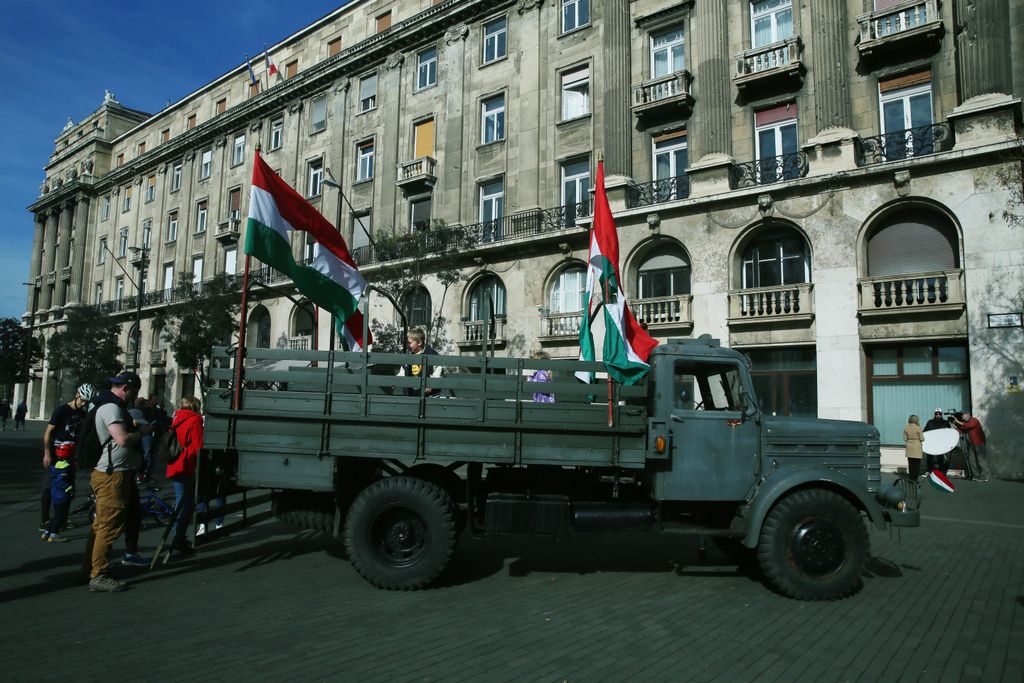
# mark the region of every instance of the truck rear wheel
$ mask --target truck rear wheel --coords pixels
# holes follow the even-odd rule
[[[784,594],[800,600],[829,600],[844,597],[860,587],[862,573],[869,551],[869,539],[859,511],[848,501],[836,493],[819,488],[795,492],[779,501],[769,513],[762,528],[757,551],[758,561],[768,583]]]
[[[445,569],[453,553],[456,540],[453,504],[450,495],[437,484],[409,477],[395,477],[377,481],[364,489],[356,498],[348,512],[345,528],[345,545],[350,560],[358,573],[375,586],[391,590],[408,590],[420,588],[430,583]]]

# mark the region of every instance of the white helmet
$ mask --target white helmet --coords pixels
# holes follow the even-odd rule
[[[93,385],[86,382],[77,388],[77,396],[87,403],[91,401],[95,394],[95,389]]]

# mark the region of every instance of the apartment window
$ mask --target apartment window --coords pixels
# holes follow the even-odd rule
[[[281,148],[283,144],[283,118],[278,118],[271,121],[270,136],[268,147],[268,151],[272,151]]]
[[[186,129],[189,130],[195,128],[197,121],[197,114],[191,114],[187,117],[186,124]]]
[[[360,249],[364,249],[370,245],[370,236],[372,233],[372,223],[371,212],[367,212],[359,214],[353,214],[353,227],[351,244],[353,257],[359,259]]]
[[[816,353],[813,348],[753,350],[745,352],[751,362],[751,379],[763,412],[773,415],[808,417],[817,417]],[[901,412],[898,417],[900,434],[905,423]]]
[[[208,200],[202,200],[197,203],[196,216],[196,224],[195,233],[204,233],[207,227],[208,213]]]
[[[230,276],[236,274],[237,268],[237,246],[226,247],[224,254],[224,273]]]
[[[392,14],[390,10],[376,17],[376,32],[379,33],[391,27],[392,23]]]
[[[503,17],[502,18],[483,24],[483,63],[486,64],[504,58],[507,53],[507,18]]]
[[[487,144],[502,140],[505,136],[505,99],[503,94],[484,100],[481,104],[481,143]]]
[[[152,202],[155,198],[156,188],[156,174],[148,176],[146,183],[145,198],[145,202],[148,203]]]
[[[297,75],[298,69],[298,59],[286,63],[285,68],[285,78],[288,79],[292,78]]]
[[[124,280],[123,276],[115,278],[115,289],[114,300],[119,301],[123,298],[124,292]]]
[[[210,178],[212,167],[212,149],[208,148],[201,152],[201,158],[199,170],[199,180]]]
[[[561,0],[562,16],[562,33],[569,32],[589,24],[590,20],[589,11],[589,0]]]
[[[168,216],[166,242],[172,242],[176,240],[178,228],[178,210],[169,212]]]
[[[359,88],[359,98],[358,109],[359,113],[365,112],[376,108],[377,90],[377,76],[375,73],[365,76],[360,79]]]
[[[356,180],[359,181],[367,180],[373,177],[374,171],[374,164],[375,148],[374,141],[370,140],[359,144],[357,147],[357,169]]]
[[[751,25],[752,47],[759,48],[780,41],[793,35],[793,22],[791,0],[754,0],[751,4]]]
[[[687,255],[682,248],[671,242],[666,242],[656,246],[645,255],[638,269],[637,290],[641,299],[649,299],[689,294],[691,290],[691,269]]]
[[[434,155],[435,131],[435,122],[433,118],[415,122],[413,131],[414,147],[414,158],[417,159]]]
[[[111,196],[107,195],[102,198],[100,210],[100,220],[106,220],[110,217],[111,203]]]
[[[562,74],[562,120],[568,120],[589,114],[589,67],[582,67]]]
[[[503,177],[494,181],[480,185],[479,219],[481,224],[480,241],[489,242],[501,239],[502,235],[502,220],[504,213],[504,188]]]
[[[146,249],[150,249],[152,234],[152,219],[148,219],[142,222],[142,230],[141,237],[142,247]]]
[[[174,268],[173,264],[169,263],[164,265],[163,274],[163,286],[164,290],[170,290],[174,288]]]
[[[324,176],[323,159],[319,159],[309,162],[307,173],[307,197],[316,197],[321,196]]]
[[[588,215],[590,196],[590,160],[586,158],[561,165],[561,205],[566,207],[565,220],[565,225],[575,225],[576,218]]]
[[[686,131],[673,131],[652,137],[652,157],[653,161],[652,176],[656,181],[660,181],[656,189],[659,201],[668,201],[688,197],[689,187],[687,183],[675,180],[685,178],[688,165],[688,151]]]
[[[245,133],[240,133],[235,136],[233,141],[232,156],[232,166],[241,165],[244,161],[245,155]]]
[[[418,53],[417,84],[417,89],[420,90],[435,85],[437,81],[437,48],[431,48]]]
[[[146,149],[146,142],[140,142],[137,146],[137,156],[141,156],[145,153]]]
[[[129,185],[130,186],[125,186],[122,190],[122,213],[130,211],[132,205],[132,201],[133,187]]]
[[[430,326],[432,305],[429,293],[423,285],[414,285],[403,295],[401,303],[407,323],[411,326]]]
[[[202,283],[203,278],[204,258],[201,254],[193,257],[192,262],[192,282],[194,285]]]
[[[769,287],[810,282],[810,253],[804,238],[794,231],[777,229],[768,232],[751,243],[744,251],[742,257],[742,289],[752,288]]]
[[[161,143],[165,143],[169,142],[171,135],[170,127],[161,131]]]
[[[469,304],[469,319],[476,321],[485,320],[484,316],[490,314],[485,305],[489,297],[495,316],[504,317],[506,313],[506,290],[501,280],[495,275],[486,275],[478,280],[471,289]]]
[[[311,264],[318,255],[320,251],[319,244],[314,236],[306,231],[304,240],[303,255],[304,262],[307,264]]]
[[[892,79],[879,83],[881,120],[886,159],[891,160],[932,153],[935,147],[920,128],[930,126],[933,122],[932,100],[930,72]]]
[[[241,199],[241,188],[234,188],[230,190],[229,189],[228,198],[229,220],[237,223],[240,221]]]
[[[219,115],[226,111],[226,105],[227,101],[225,97],[216,102],[215,109],[215,114]]]
[[[121,153],[116,156],[115,167],[119,167],[123,165],[124,161],[124,155],[125,154]]]
[[[107,241],[107,237],[101,237],[99,240],[98,250],[96,263],[99,265],[106,263],[107,254],[108,250]]]
[[[94,290],[94,305],[98,306],[103,303],[103,287],[102,283],[96,283]]]
[[[341,46],[342,42],[340,37],[328,41],[327,46],[327,56],[331,57],[341,52]]]
[[[170,189],[172,192],[180,189],[182,180],[182,162],[177,162],[173,165],[171,177],[171,185]]]
[[[587,272],[583,267],[570,267],[560,273],[551,290],[549,305],[550,313],[571,313],[580,311],[586,306],[586,294]]]
[[[659,78],[683,70],[685,66],[684,32],[682,27],[665,30],[651,35],[651,70],[652,78]]]
[[[259,86],[259,81],[255,82],[250,81],[248,87],[248,91],[247,98],[250,99],[258,95],[260,91]]]
[[[327,126],[327,96],[324,94],[313,98],[311,104],[311,132],[315,133],[325,130]]]
[[[117,254],[118,257],[122,257],[126,256],[128,247],[128,227],[122,227],[119,231],[118,237]]]
[[[797,134],[797,107],[794,102],[755,113],[755,135],[758,164],[757,179],[760,183],[771,182],[781,178],[789,179],[799,177],[799,170],[795,164],[781,164],[778,157],[798,153]]]
[[[410,231],[423,230],[429,228],[432,211],[432,195],[427,195],[409,200]]]

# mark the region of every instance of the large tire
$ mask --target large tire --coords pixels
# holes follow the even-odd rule
[[[427,585],[439,576],[449,563],[456,543],[455,515],[451,498],[445,490],[436,484],[418,479],[401,476],[377,481],[364,489],[356,498],[347,514],[344,537],[348,557],[359,574],[376,587],[392,590],[413,590]]]
[[[800,600],[829,600],[841,598],[855,591],[861,586],[862,574],[869,552],[869,538],[859,511],[848,501],[836,493],[821,489],[809,489],[796,492],[780,500],[769,513],[762,528],[757,549],[758,560],[766,581],[781,593]]]

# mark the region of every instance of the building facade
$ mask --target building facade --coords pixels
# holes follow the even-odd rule
[[[200,282],[216,273],[238,274],[255,143],[268,163],[340,228],[368,280],[405,259],[427,267],[457,266],[462,278],[448,289],[432,277],[405,293],[402,304],[415,323],[443,312],[455,353],[480,353],[487,300],[495,307],[491,333],[499,353],[576,357],[596,161],[604,159],[630,307],[659,339],[708,334],[750,355],[765,412],[870,421],[897,457],[907,416],[944,408],[974,409],[988,427],[998,468],[1019,473],[1021,453],[1011,445],[1024,413],[1019,391],[1024,235],[1004,218],[1019,182],[1021,109],[1024,6],[1002,0],[638,0],[354,1],[277,44],[269,52],[278,74],[255,64],[256,85],[243,64],[154,115],[134,111],[109,94],[96,113],[58,135],[34,213],[35,238],[25,322],[44,346],[70,306],[95,306],[120,320],[127,365],[133,357],[137,275],[142,270],[142,390],[172,400],[195,389],[191,371],[175,367],[152,315],[171,298],[181,272]],[[248,309],[248,344],[268,347],[327,348],[329,325],[293,299],[294,287],[267,272]],[[433,263],[421,234],[439,219],[467,238],[453,263]],[[44,359],[27,388],[32,416],[46,416],[61,394]],[[373,318],[390,321],[394,312],[375,304]],[[317,246],[295,243],[297,260]]]

